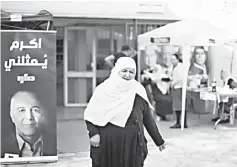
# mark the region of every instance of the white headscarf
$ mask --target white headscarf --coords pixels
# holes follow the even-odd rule
[[[136,66],[135,62],[132,58],[128,57],[120,57],[111,72],[110,77],[97,87],[84,113],[84,119],[96,125],[100,126],[104,126],[109,122],[113,124],[121,127],[125,127],[127,121],[131,113],[133,106],[136,94],[140,95],[143,99],[147,101],[150,107],[152,108],[152,106],[149,102],[145,89],[141,84],[134,79],[128,81],[120,77],[118,73],[123,69],[128,68],[132,68],[136,70]]]

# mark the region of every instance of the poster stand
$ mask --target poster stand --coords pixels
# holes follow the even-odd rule
[[[45,33],[45,32],[49,33],[56,34],[56,32],[53,28],[53,18],[52,14],[45,10],[40,11],[37,15],[24,16],[22,15],[15,15],[5,11],[1,10],[1,35],[3,31],[4,32],[26,32],[35,33],[33,32],[40,33]],[[29,164],[36,163],[45,163],[54,162],[58,161],[58,157],[57,154],[54,156],[48,156],[28,157],[24,157],[4,158],[0,158],[0,163],[1,163],[0,167],[3,164],[24,164],[31,163]],[[1,148],[2,150],[2,146],[1,144]],[[2,129],[1,132],[2,134]]]

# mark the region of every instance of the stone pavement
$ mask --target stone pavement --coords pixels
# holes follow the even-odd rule
[[[155,167],[158,165],[164,167],[228,167],[233,167],[237,165],[237,136],[236,129],[229,131],[216,131],[216,133],[212,132],[200,132],[196,133],[192,131],[189,136],[180,137],[168,140],[167,150],[161,153],[157,151],[156,147],[149,148],[150,155],[146,161],[146,167]]]
[[[154,144],[151,139],[146,135],[148,139],[148,144],[149,154],[145,162],[145,167],[155,167],[159,166],[164,167],[237,167],[237,128],[227,128],[220,126],[216,131],[209,127],[195,127],[195,126],[184,131],[178,131],[181,135],[167,139],[166,140],[167,144],[167,148],[163,152],[159,152],[158,148]],[[56,163],[40,164],[32,165],[34,164],[22,165],[10,165],[8,166],[25,167],[43,167],[41,166],[50,167],[90,167],[90,160],[88,152],[78,152],[80,153],[65,154],[59,155],[59,161]],[[176,134],[178,130],[173,130]]]

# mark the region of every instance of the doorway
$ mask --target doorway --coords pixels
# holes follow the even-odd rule
[[[65,55],[64,64],[64,105],[67,107],[85,107],[87,104],[96,86],[96,76],[95,78],[96,70],[96,47],[94,29],[93,27],[66,27],[64,30],[64,57]]]
[[[96,86],[103,82],[107,78],[109,77],[111,69],[106,64],[104,60],[106,56],[119,52],[121,48],[126,42],[126,27],[125,23],[120,25],[84,26],[65,27],[64,32],[64,82],[64,107],[86,107]]]

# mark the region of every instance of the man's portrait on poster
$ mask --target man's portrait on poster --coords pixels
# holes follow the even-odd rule
[[[44,105],[42,105],[41,101],[43,97],[39,96],[39,89],[35,90],[37,85],[34,84],[37,78],[32,74],[30,74],[30,70],[25,69],[26,71],[22,74],[17,73],[15,81],[18,82],[17,87],[14,93],[10,93],[11,99],[3,102],[7,104],[8,108],[3,108],[6,112],[7,117],[10,117],[10,121],[6,121],[6,125],[4,122],[4,131],[6,131],[2,138],[1,158],[10,158],[27,157],[48,156],[52,156],[56,155],[55,135],[47,130],[46,123],[48,119],[48,112]],[[40,62],[35,58],[31,58],[30,54],[27,53],[24,57],[24,55],[15,57],[12,57],[4,62],[5,73],[10,73],[13,67],[40,67],[44,70],[47,69],[48,63],[48,58],[47,54],[43,54],[44,62]],[[25,41],[13,41],[10,47],[10,53],[16,49],[20,51],[24,49],[40,49],[42,46],[42,38],[35,38],[30,40],[28,45],[23,43]],[[28,82],[32,86],[28,90],[28,86],[24,85]],[[7,77],[12,75],[10,74],[5,76]],[[42,89],[44,86],[42,83]],[[9,127],[12,126],[13,128]]]

